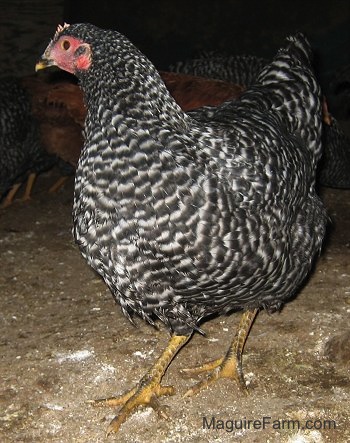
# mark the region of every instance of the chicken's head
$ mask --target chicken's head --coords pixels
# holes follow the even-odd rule
[[[49,44],[41,58],[35,67],[36,71],[52,66],[56,66],[70,73],[75,74],[79,71],[87,70],[91,64],[91,49],[89,44],[74,36],[66,35],[63,31],[69,27],[68,23],[63,25],[64,26],[59,25],[54,38]]]

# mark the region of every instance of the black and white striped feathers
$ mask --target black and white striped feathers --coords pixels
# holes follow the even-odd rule
[[[350,98],[349,66],[346,66],[337,74],[331,84],[331,89],[327,99],[333,116],[331,125],[323,121],[322,135],[323,157],[318,170],[317,182],[322,186],[338,188],[350,188],[350,140],[344,129],[346,125],[344,121],[349,119]],[[269,64],[269,60],[251,55],[227,55],[210,52],[198,57],[178,62],[170,67],[170,71],[201,76],[209,78],[223,80],[248,87],[254,85],[264,67]]]
[[[269,62],[269,60],[251,55],[226,55],[213,52],[209,52],[195,58],[177,62],[169,67],[170,71],[189,74],[204,77],[223,80],[248,87],[253,84],[261,71]]]
[[[324,123],[323,126],[322,140],[324,149],[323,150],[323,155],[319,167],[319,173],[318,180],[322,185],[341,189],[350,189],[350,139],[341,128],[339,123],[336,119],[332,118],[329,124]]]
[[[84,257],[103,278],[127,316],[137,314],[152,323],[157,316],[177,334],[188,334],[209,314],[223,314],[232,310],[258,307],[276,310],[294,294],[310,271],[313,258],[319,252],[325,229],[326,219],[324,208],[314,189],[316,165],[320,157],[321,111],[319,88],[310,68],[308,43],[301,34],[289,38],[272,63],[263,70],[256,85],[235,102],[227,102],[221,107],[185,114],[171,97],[155,68],[126,38],[114,31],[103,30],[88,24],[70,25],[56,35],[44,54],[49,57],[54,47],[65,46],[64,39],[75,39],[82,44],[79,54],[88,51],[89,58],[83,69],[76,70],[87,103],[86,139],[77,170],[73,209],[74,235]]]

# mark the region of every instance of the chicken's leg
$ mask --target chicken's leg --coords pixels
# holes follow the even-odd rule
[[[31,193],[36,177],[37,174],[35,173],[30,173],[28,177],[26,186],[24,194],[21,200],[23,201],[27,201],[30,200]]]
[[[59,178],[58,179],[51,187],[50,186],[49,193],[55,193],[60,189],[63,187],[64,183],[68,180],[68,176],[63,176]]]
[[[1,208],[5,208],[11,205],[13,202],[14,197],[16,194],[21,185],[21,183],[18,183],[14,184],[7,194],[0,206]]]
[[[181,372],[192,374],[197,374],[203,372],[211,371],[211,372],[207,379],[200,382],[194,386],[185,393],[185,396],[190,396],[198,392],[220,378],[230,378],[236,380],[241,388],[246,392],[246,386],[243,375],[242,364],[242,352],[252,324],[257,314],[258,309],[245,311],[242,316],[234,338],[225,356],[196,368],[184,369]]]
[[[161,386],[160,382],[167,368],[181,347],[189,340],[190,336],[182,336],[174,335],[170,340],[167,347],[151,369],[145,375],[135,387],[120,397],[114,397],[96,400],[91,403],[97,405],[106,405],[110,406],[123,405],[119,413],[111,422],[107,430],[107,435],[113,432],[117,432],[121,425],[134,410],[139,406],[149,405],[158,412],[159,415],[167,418],[167,414],[158,401],[158,397],[164,395],[174,395],[175,389],[171,386]]]

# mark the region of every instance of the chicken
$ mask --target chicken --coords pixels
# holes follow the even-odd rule
[[[82,131],[83,123],[86,113],[80,88],[75,84],[71,83],[72,79],[60,76],[55,73],[46,77],[29,76],[21,78],[21,83],[29,95],[31,102],[32,113],[38,123],[40,135],[40,140],[43,147],[48,153],[53,155],[57,158],[56,166],[62,176],[52,185],[48,192],[53,192],[59,189],[70,176],[74,176],[83,143],[83,136]]]
[[[78,126],[83,127],[86,116],[86,110],[81,89],[75,84],[66,82],[64,82],[55,84],[48,92],[47,95],[47,101],[50,103],[62,105],[65,112],[65,118],[69,117]],[[76,162],[75,158],[73,162]]]
[[[36,104],[35,114],[39,122],[41,141],[47,152],[56,155],[66,163],[70,164],[75,168],[77,165],[83,143],[82,126],[73,119],[69,110],[65,106],[61,106],[59,101],[45,101]]]
[[[330,121],[323,123],[322,142],[323,140],[324,152],[319,167],[318,182],[324,186],[342,189],[350,189],[350,139],[340,127],[336,119],[329,114],[326,118]]]
[[[31,104],[28,95],[21,85],[18,79],[6,77],[0,80],[0,192],[0,199],[3,199],[2,203],[2,207],[6,207],[12,203],[13,198],[24,179],[28,176],[28,180],[23,199],[25,200],[29,198],[36,174],[50,168],[55,164],[56,160],[55,156],[48,154],[43,148],[40,139],[40,135],[38,123],[33,117],[31,111]]]
[[[186,111],[192,110],[204,106],[216,106],[221,104],[225,101],[231,99],[235,99],[239,97],[245,88],[237,84],[227,82],[220,80],[212,79],[179,73],[160,71],[160,75],[170,93],[183,110]]]
[[[247,87],[254,83],[261,70],[270,62],[266,59],[250,55],[226,55],[218,53],[209,53],[198,57],[178,62],[170,67],[170,71],[203,77],[223,80]]]
[[[192,371],[209,371],[209,376],[188,391],[187,396],[196,393],[222,377],[233,378],[245,390],[242,366],[242,352],[255,316],[260,309],[278,310],[295,294],[311,270],[315,256],[319,253],[326,228],[327,218],[323,205],[315,191],[315,172],[321,153],[321,108],[320,91],[310,66],[311,49],[302,33],[289,37],[274,59],[260,74],[254,87],[244,92],[238,100],[226,102],[219,107],[199,110],[189,114],[182,111],[170,94],[155,67],[127,38],[115,31],[102,29],[90,24],[60,25],[36,66],[37,70],[54,65],[78,76],[88,111],[85,126],[85,141],[76,172],[73,211],[73,230],[76,242],[89,265],[102,276],[125,315],[131,320],[136,315],[153,325],[158,318],[172,333],[168,345],[157,361],[134,388],[119,397],[98,400],[96,404],[123,405],[109,426],[108,433],[117,432],[124,421],[140,406],[150,405],[161,415],[166,415],[157,397],[174,394],[174,388],[160,385],[163,375],[175,356],[208,317],[243,310],[242,317],[227,354]]]
[[[245,89],[244,83],[250,85],[254,82],[262,68],[269,62],[265,59],[251,56],[227,56],[209,53],[204,57],[177,63],[172,69],[180,72],[172,72],[160,71],[160,75],[170,93],[185,112],[205,106],[217,106],[229,99],[237,99]],[[29,91],[35,90],[33,95],[34,113],[40,123],[43,145],[49,152],[54,153],[63,161],[59,163],[60,171],[66,170],[62,178],[51,189],[58,187],[67,177],[74,174],[74,169],[67,166],[64,161],[75,168],[83,142],[80,128],[83,124],[86,116],[86,110],[81,89],[76,84],[65,81],[57,82],[52,85],[40,81],[35,89],[30,83]],[[325,108],[323,114],[323,157],[318,169],[317,181],[322,186],[345,189],[350,188],[350,140],[343,130],[343,126],[334,117],[329,114],[325,100]],[[229,82],[208,77],[215,76],[232,80]],[[202,77],[181,72],[202,73]],[[232,83],[233,80],[243,84]]]

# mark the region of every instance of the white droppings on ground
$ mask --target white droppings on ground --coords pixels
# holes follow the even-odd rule
[[[114,366],[106,364],[101,364],[98,370],[97,369],[97,373],[93,380],[94,383],[100,383],[100,382],[108,380],[110,377],[116,373],[116,369]]]
[[[300,431],[296,434],[288,438],[287,443],[323,443],[324,440],[320,431],[316,430],[312,430],[310,431]]]
[[[255,376],[253,372],[249,372],[245,374],[245,381],[247,386],[249,386],[252,382]]]
[[[48,430],[49,434],[54,435],[61,431],[62,427],[63,426],[59,423],[50,423],[48,427]]]
[[[131,355],[144,359],[146,359],[154,353],[154,350],[153,349],[147,352],[136,351]]]
[[[64,409],[64,407],[60,405],[50,403],[47,403],[43,404],[43,407],[50,410],[57,411],[63,411]]]
[[[85,360],[91,357],[94,353],[94,351],[88,350],[79,350],[81,351],[77,351],[69,353],[60,353],[56,354],[56,356],[58,363],[61,363],[69,361],[78,362]]]

